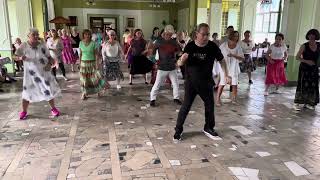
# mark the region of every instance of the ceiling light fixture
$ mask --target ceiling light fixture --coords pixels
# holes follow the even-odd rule
[[[92,6],[96,5],[95,1],[93,0],[87,0],[86,3],[88,6],[90,5],[94,5]]]

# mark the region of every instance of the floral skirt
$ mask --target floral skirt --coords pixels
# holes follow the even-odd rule
[[[265,84],[268,85],[283,85],[287,83],[288,82],[285,74],[284,61],[282,60],[277,60],[273,59],[274,62],[276,62],[272,64],[268,62],[267,67],[266,73],[266,77]]]
[[[103,72],[104,78],[108,81],[115,81],[116,79],[120,79],[124,80],[124,78],[123,74],[120,69],[120,65],[119,62],[104,62],[103,67]]]
[[[80,81],[81,91],[86,94],[88,95],[90,94],[94,94],[98,93],[107,87],[107,83],[105,82],[100,74],[100,73],[96,68],[96,61],[94,60],[90,61],[81,61],[80,70]]]
[[[256,70],[256,66],[251,56],[252,55],[246,54],[244,55],[245,59],[243,62],[239,63],[240,67],[240,71],[243,73],[245,73],[252,72]]]
[[[319,70],[317,66],[310,66],[306,64],[302,63],[301,63],[299,68],[298,83],[294,102],[300,104],[306,104],[314,106],[318,104],[319,102]]]

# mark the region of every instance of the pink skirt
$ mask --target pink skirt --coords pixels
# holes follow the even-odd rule
[[[272,60],[276,62],[272,64],[269,61],[268,63],[266,69],[267,67],[266,73],[266,77],[265,84],[268,85],[283,85],[287,83],[288,82],[286,77],[285,72],[284,61],[282,60],[276,60],[274,59]]]
[[[67,48],[63,49],[62,55],[63,57],[63,62],[66,64],[75,64],[77,60],[77,59],[72,48]]]

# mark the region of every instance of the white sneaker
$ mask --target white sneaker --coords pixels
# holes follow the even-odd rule
[[[67,81],[69,80],[65,77],[63,77],[65,81]]]
[[[116,86],[117,89],[121,89],[121,86],[119,85]]]
[[[315,107],[311,105],[306,104],[305,107],[310,110],[315,110]]]
[[[269,95],[268,91],[265,91],[264,94],[264,96],[268,96]]]
[[[301,111],[300,105],[298,104],[294,104],[293,109],[296,111]]]

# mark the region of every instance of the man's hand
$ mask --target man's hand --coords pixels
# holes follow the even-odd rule
[[[182,55],[177,62],[178,67],[179,66],[183,66],[186,62],[188,58],[188,54],[186,53],[182,54]]]

